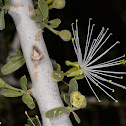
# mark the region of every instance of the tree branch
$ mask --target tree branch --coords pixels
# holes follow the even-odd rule
[[[42,118],[43,122],[43,126],[72,126],[71,122],[67,114],[63,114],[60,116],[56,118],[52,119],[47,119],[45,116],[45,112],[54,108],[60,107],[64,105],[61,99],[57,83],[51,79],[51,74],[53,70],[48,54],[43,38],[41,31],[37,26],[35,22],[30,19],[30,17],[34,14],[33,3],[32,5],[32,0],[11,0],[12,4],[12,5],[9,10],[9,13],[13,19],[16,26],[17,31],[20,38],[21,45],[26,62],[27,67],[32,81],[32,87],[33,95],[35,98],[38,104],[39,108]]]

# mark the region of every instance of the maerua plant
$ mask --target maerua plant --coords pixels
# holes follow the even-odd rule
[[[33,118],[30,118],[26,111],[25,113],[29,119],[28,120],[28,124],[25,124],[25,126],[73,126],[69,118],[69,114],[72,113],[79,124],[80,120],[75,112],[76,110],[85,108],[87,104],[85,96],[81,94],[78,90],[78,84],[76,80],[86,78],[87,83],[99,102],[101,101],[93,89],[92,84],[94,84],[100,89],[107,95],[117,103],[118,101],[109,94],[104,88],[108,89],[114,93],[114,89],[110,88],[111,85],[113,85],[126,89],[126,87],[110,80],[109,80],[104,77],[123,79],[122,74],[126,74],[123,72],[107,71],[100,69],[103,68],[124,64],[126,63],[126,61],[121,59],[125,57],[125,55],[102,63],[93,65],[94,63],[102,57],[115,46],[121,42],[118,41],[100,55],[96,57],[95,55],[99,50],[107,41],[112,34],[112,33],[108,34],[108,27],[106,30],[103,26],[96,39],[92,39],[93,31],[95,24],[91,25],[91,17],[89,20],[88,30],[86,43],[84,55],[82,55],[79,40],[78,32],[77,19],[75,24],[76,25],[72,24],[72,28],[73,36],[71,40],[71,34],[68,30],[64,30],[60,31],[53,29],[58,27],[61,22],[61,20],[57,18],[52,20],[49,19],[49,10],[54,8],[58,9],[62,9],[65,5],[65,0],[16,0],[0,0],[0,28],[2,31],[5,27],[4,15],[8,12],[13,19],[18,33],[20,38],[21,45],[23,53],[19,50],[16,50],[16,54],[8,57],[9,62],[2,67],[1,71],[3,75],[7,75],[15,71],[21,67],[26,63],[32,82],[32,88],[27,90],[27,79],[25,75],[20,79],[21,89],[16,88],[11,86],[0,79],[0,87],[3,88],[1,95],[8,97],[17,97],[21,96],[24,103],[31,109],[35,109],[35,104],[33,98],[34,97],[37,102],[42,118],[42,125],[37,115]],[[57,35],[59,35],[63,41],[67,41],[72,40],[73,45],[78,62],[65,61],[66,65],[71,67],[66,73],[62,72],[60,65],[55,62],[51,63],[44,41],[42,34],[44,28],[48,29]],[[59,91],[57,82],[61,81],[69,87],[68,93],[64,95],[64,100],[68,106],[65,108],[61,99]],[[64,76],[73,77],[68,84],[63,80]],[[108,86],[103,83],[110,83],[110,85]]]

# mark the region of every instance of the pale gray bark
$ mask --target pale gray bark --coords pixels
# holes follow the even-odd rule
[[[30,18],[34,13],[32,9],[33,9],[32,0],[11,0],[11,1],[13,5],[9,8],[9,13],[13,19],[16,26],[17,31],[20,38],[21,45],[26,62],[27,67],[32,81],[32,92],[38,104],[41,115],[42,116],[43,126],[72,126],[72,124],[67,114],[63,114],[57,118],[51,119],[46,118],[45,116],[45,112],[54,108],[64,106],[62,101],[60,95],[57,83],[51,79],[51,74],[53,70],[48,54],[43,37],[41,31],[37,26],[35,22],[30,19]]]

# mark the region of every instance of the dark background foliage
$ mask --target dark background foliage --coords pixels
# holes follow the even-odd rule
[[[75,22],[76,18],[78,21],[80,42],[83,51],[84,47],[86,38],[88,23],[89,17],[93,18],[92,23],[96,24],[94,31],[93,37],[95,38],[103,26],[110,29],[109,31],[113,33],[113,35],[99,52],[98,55],[113,44],[118,40],[122,43],[117,46],[106,55],[98,62],[100,62],[120,56],[126,52],[125,46],[126,38],[126,0],[92,0],[94,1],[88,0],[66,0],[66,5],[64,9],[58,10],[54,9],[50,11],[50,19],[59,18],[62,20],[62,24],[58,28],[59,30],[66,29],[71,30],[71,23]],[[103,102],[102,103],[98,103],[92,100],[90,103],[90,98],[94,99],[93,94],[90,89],[86,81],[84,79],[79,81],[78,80],[80,92],[88,98],[89,102],[86,108],[82,110],[76,111],[82,121],[79,125],[80,126],[126,126],[126,107],[125,109],[126,104],[125,100],[126,98],[126,94],[125,90],[113,87],[117,90],[112,95],[119,100],[120,104],[114,104],[112,100],[105,95],[105,94],[95,87],[95,90],[100,97]],[[40,116],[38,108],[31,111],[22,103],[21,98],[7,98],[0,96],[0,121],[2,122],[2,126],[21,126],[25,124],[27,119],[24,113],[26,109],[31,117],[36,114]],[[73,48],[71,41],[69,42],[64,42],[57,36],[48,30],[44,28],[44,37],[50,57],[58,62],[62,66],[62,70],[65,71],[69,68],[65,66],[65,60],[75,61],[77,60]],[[12,47],[11,47],[13,39],[15,32],[15,27],[13,21],[9,15],[6,15],[6,29],[0,32],[0,67],[6,62],[6,58],[8,54]],[[19,80],[20,77],[25,74],[28,76],[28,74],[26,66],[24,66],[13,74],[16,79]],[[126,71],[125,65],[122,65],[122,67],[115,67],[112,69],[119,71]],[[125,85],[126,78],[124,76],[124,79],[117,82]],[[74,120],[73,116],[70,116],[72,121],[74,125],[78,125],[75,120]],[[60,83],[60,88],[65,88]],[[17,87],[20,87],[18,82]],[[66,81],[70,81],[67,78]],[[13,84],[11,80],[9,81]],[[0,76],[3,77],[2,74]]]

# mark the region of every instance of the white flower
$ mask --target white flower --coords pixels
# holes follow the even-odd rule
[[[98,87],[107,95],[111,98],[117,103],[118,101],[109,94],[103,87],[108,89],[114,92],[114,89],[111,88],[104,84],[103,83],[103,82],[107,82],[113,85],[120,87],[124,89],[126,89],[126,87],[117,83],[112,81],[111,79],[109,80],[104,77],[107,77],[114,78],[123,79],[123,76],[116,76],[118,75],[125,74],[126,72],[121,72],[109,71],[101,70],[101,68],[102,68],[119,65],[121,64],[125,64],[126,62],[126,61],[121,59],[125,57],[125,55],[122,56],[115,59],[104,62],[99,64],[93,65],[98,60],[102,57],[108,52],[115,46],[121,42],[118,41],[105,51],[101,54],[95,58],[94,57],[95,55],[99,50],[102,47],[112,34],[111,32],[107,37],[107,33],[109,29],[110,28],[105,29],[103,26],[102,28],[96,39],[92,39],[92,37],[93,29],[95,25],[94,23],[91,27],[91,23],[90,23],[92,19],[90,17],[89,21],[87,37],[86,42],[85,51],[84,55],[82,55],[80,46],[79,41],[78,32],[78,28],[77,24],[78,20],[76,20],[76,30],[74,30],[74,24],[72,24],[72,29],[74,37],[72,40],[73,45],[80,67],[84,74],[86,80],[89,86],[98,100],[98,102],[102,102],[101,101],[95,92],[91,85],[93,83],[94,84]],[[91,81],[92,83],[90,83]]]

